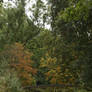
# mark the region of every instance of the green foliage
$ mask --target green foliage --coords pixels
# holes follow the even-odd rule
[[[16,7],[10,8],[5,8],[2,10],[3,14],[2,12],[1,17],[0,19],[2,27],[0,27],[0,36],[1,34],[0,39],[1,37],[0,41],[3,43],[1,44],[7,44],[16,42],[20,42],[24,44],[25,44],[35,36],[39,33],[39,31],[37,27],[33,22],[33,21],[30,20],[25,13],[25,4],[22,3],[22,1],[17,5],[17,9]]]
[[[92,46],[92,18],[91,20],[92,14],[92,10],[90,4],[91,6],[92,2],[91,0],[78,0],[80,1],[74,0],[59,0],[55,1],[51,1],[52,5],[52,16],[51,14],[52,20],[52,28],[53,30],[56,35],[60,35],[63,43],[64,44],[62,50],[62,61],[68,64],[67,66],[75,69],[74,74],[76,78],[76,79],[78,78],[79,80],[76,80],[76,83],[80,85],[82,81],[82,86],[84,85],[85,88],[88,87],[88,89],[91,88],[91,78],[92,74],[91,73],[92,71],[90,67],[92,66],[91,62],[92,60],[90,54],[91,56],[91,50],[90,46]],[[71,62],[70,66],[69,63],[69,62]],[[90,87],[87,86],[90,85]],[[62,6],[59,6],[60,5]],[[72,71],[73,73],[73,70]]]
[[[69,84],[81,86],[83,88],[87,90],[91,90],[92,88],[92,68],[91,70],[92,64],[92,11],[92,0],[48,0],[48,4],[46,1],[45,3],[41,0],[35,0],[36,2],[35,3],[30,10],[32,14],[31,15],[29,19],[25,12],[25,9],[27,1],[25,0],[16,0],[16,7],[12,7],[9,5],[7,5],[6,9],[0,1],[0,55],[0,87],[0,91],[5,92],[5,91],[14,92],[21,92],[22,90],[21,85],[21,81],[23,82],[22,85],[30,85],[51,84]],[[61,91],[67,92],[72,92],[76,90],[72,88],[68,88]],[[51,30],[46,30],[45,25],[49,23],[51,23]],[[56,90],[47,88],[45,92],[52,92]],[[45,91],[42,89],[36,89],[43,92]],[[59,92],[62,90],[60,88],[56,91]],[[79,90],[79,92],[84,92],[84,90]],[[33,92],[36,91],[34,88]],[[32,62],[30,61],[34,61],[34,63]]]
[[[16,72],[10,69],[8,60],[3,57],[0,56],[0,92],[6,92],[4,91],[11,92],[23,92],[23,88],[22,90],[21,85],[18,77],[17,76]]]

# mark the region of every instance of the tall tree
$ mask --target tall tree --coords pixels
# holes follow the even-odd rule
[[[64,45],[65,44],[63,48],[62,47],[63,51],[62,55],[63,62],[67,62],[67,58],[68,60],[68,62],[73,61],[72,63],[74,63],[78,61],[78,63],[77,69],[79,69],[79,70],[75,72],[79,72],[78,73],[77,77],[79,76],[80,80],[82,79],[82,82],[86,85],[91,83],[89,81],[89,83],[83,78],[84,76],[84,74],[86,79],[92,76],[91,73],[92,70],[90,69],[91,65],[91,58],[90,54],[91,56],[91,51],[89,51],[89,49],[91,50],[92,43],[91,39],[92,41],[92,19],[91,21],[92,12],[91,14],[92,8],[91,10],[92,1],[90,0],[83,0],[85,1],[81,0],[79,1],[73,0],[69,0],[62,2],[64,1],[62,0],[56,0],[58,1],[53,1],[51,2],[53,10],[52,12],[52,23],[53,31],[55,31],[55,34],[60,35],[62,40],[63,40]],[[89,69],[90,71],[88,72],[85,70]],[[70,50],[72,54],[70,57]],[[58,4],[62,5],[61,7],[59,6],[58,5]],[[68,65],[66,66],[69,66],[69,62]],[[55,13],[53,13],[54,10]],[[78,68],[79,65],[80,68]],[[85,73],[90,73],[88,74]],[[88,76],[85,75],[90,75]],[[90,66],[89,64],[90,62]],[[77,74],[77,73],[74,73],[76,74]],[[63,3],[63,6],[62,4]],[[80,63],[82,64],[79,64]],[[83,68],[84,67],[86,68]],[[86,82],[83,82],[84,81]]]
[[[11,8],[11,7],[4,8],[5,17],[4,15],[0,16],[3,17],[2,20],[3,21],[2,24],[3,25],[1,29],[0,27],[2,35],[1,41],[4,41],[5,43],[20,42],[25,44],[35,36],[39,33],[39,31],[37,27],[38,26],[34,26],[36,25],[29,19],[25,13],[25,2],[24,0],[20,0],[19,2],[18,0],[16,7]]]

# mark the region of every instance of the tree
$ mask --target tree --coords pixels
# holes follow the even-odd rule
[[[81,1],[73,0],[68,0],[64,2],[62,1],[64,0],[59,0],[57,1],[51,1],[53,11],[51,17],[52,15],[52,28],[56,35],[60,35],[63,42],[65,44],[63,48],[62,58],[64,62],[67,62],[67,59],[69,59],[68,62],[70,62],[70,60],[73,60],[74,69],[76,67],[77,73],[74,74],[80,79],[78,84],[80,84],[81,80],[80,82],[81,79],[85,86],[87,86],[89,84],[91,87],[91,82],[88,82],[88,80],[84,80],[92,77],[91,72],[90,66],[91,68],[91,63],[89,65],[89,62],[91,62],[90,54],[91,56],[91,49],[90,47],[92,43],[91,44],[92,36],[92,25],[91,20],[92,12],[91,14],[92,8],[91,10],[92,1],[90,0],[79,0]],[[58,6],[58,3],[59,5],[63,4],[60,8],[60,6]],[[88,69],[89,69],[89,72],[85,71]],[[70,52],[71,50],[72,54],[71,56]],[[76,57],[75,58],[75,59],[72,58]],[[76,61],[77,63],[77,64],[75,63]],[[68,54],[67,52],[68,50]],[[69,66],[68,64],[67,66]],[[56,13],[53,13],[54,12]],[[88,75],[90,76],[87,76]],[[83,78],[84,77],[86,78]]]
[[[25,86],[30,85],[34,83],[35,85],[35,79],[34,75],[37,73],[37,69],[33,68],[32,65],[33,64],[31,58],[30,60],[31,56],[31,53],[27,50],[24,49],[23,45],[19,43],[17,43],[10,45],[6,46],[5,50],[1,53],[1,56],[5,58],[7,59],[5,60],[9,60],[9,64],[11,69],[15,70],[18,74],[19,79],[22,81],[22,85]]]
[[[16,42],[20,42],[24,44],[25,44],[35,36],[39,33],[39,31],[37,27],[33,22],[33,21],[30,20],[25,13],[25,1],[23,0],[21,0],[16,3],[19,3],[15,6],[17,7],[11,7],[3,8],[3,10],[2,15],[0,19],[1,19],[1,23],[2,27],[0,29],[1,33],[0,35],[1,39],[0,41],[4,43],[2,44],[10,44]]]
[[[61,61],[57,61],[59,60],[55,57],[51,57],[47,52],[46,55],[44,58],[41,58],[40,68],[43,69],[44,73],[46,77],[46,81],[47,80],[50,82],[48,83],[55,84],[74,84],[76,79],[75,78],[75,77],[71,71],[69,67],[66,63],[63,63],[62,66],[58,63]]]

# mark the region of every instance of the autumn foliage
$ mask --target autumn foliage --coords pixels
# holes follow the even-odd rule
[[[25,86],[33,84],[33,83],[35,80],[33,76],[37,73],[37,69],[35,69],[32,67],[33,61],[31,59],[32,54],[27,50],[26,51],[23,45],[19,43],[14,43],[16,44],[6,46],[5,49],[5,53],[3,50],[3,54],[8,57],[6,58],[9,59],[10,63],[9,61],[10,68],[15,70],[16,72],[17,70],[18,76],[22,82],[22,85]]]
[[[43,68],[47,68],[47,70],[49,71],[45,72],[46,80],[47,80],[52,84],[74,84],[75,82],[75,78],[73,74],[70,70],[66,65],[65,62],[61,67],[60,63],[59,65],[56,57],[52,57],[47,53],[44,59],[43,57],[40,62],[40,67]]]

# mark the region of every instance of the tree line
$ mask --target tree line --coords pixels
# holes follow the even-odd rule
[[[7,8],[4,7],[4,3],[3,0],[0,3],[0,89],[3,92],[7,91],[12,92],[23,92],[23,91],[22,87],[27,86],[45,85],[52,84],[58,85],[59,84],[68,85],[66,84],[77,85],[83,87],[84,89],[91,90],[92,88],[92,1],[90,0],[48,0],[46,4],[41,0],[35,0],[35,3],[30,10],[32,14],[33,15],[29,18],[26,14],[26,10],[25,9],[27,1],[25,0],[16,0],[16,7],[9,7],[12,6],[8,4]],[[45,28],[46,24],[51,25],[50,29]],[[70,92],[72,91],[69,88]]]

